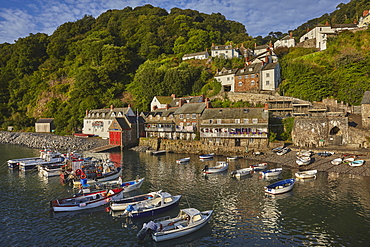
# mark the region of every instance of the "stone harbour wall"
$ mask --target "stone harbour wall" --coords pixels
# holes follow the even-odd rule
[[[82,138],[71,136],[60,136],[53,134],[42,133],[20,132],[12,132],[0,131],[0,143],[5,144],[11,144],[25,146],[31,148],[40,148],[38,149],[49,148],[60,152],[71,151],[87,151],[99,147],[103,146],[108,145],[108,140],[104,140],[99,138]]]

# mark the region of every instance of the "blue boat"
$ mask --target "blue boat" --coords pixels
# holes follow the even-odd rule
[[[279,194],[287,192],[291,190],[292,190],[293,186],[294,186],[295,180],[294,178],[289,178],[291,179],[287,179],[276,182],[265,187],[265,192],[271,194]]]
[[[210,153],[212,154],[208,154],[200,155],[199,158],[201,160],[212,159],[214,157],[214,153]]]
[[[121,216],[126,216],[132,218],[139,218],[152,216],[160,214],[169,210],[170,209],[179,205],[179,202],[182,196],[180,195],[173,196],[167,192],[163,192],[158,194],[158,196],[154,198],[128,205],[124,212]]]

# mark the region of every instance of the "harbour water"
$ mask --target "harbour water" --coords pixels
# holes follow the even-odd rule
[[[135,234],[140,230],[143,223],[151,219],[130,220],[111,213],[107,207],[72,213],[51,213],[49,202],[54,199],[71,196],[72,192],[71,186],[62,184],[59,177],[45,178],[39,176],[37,171],[20,172],[9,170],[6,163],[8,159],[38,156],[38,150],[12,145],[0,145],[0,188],[1,192],[0,209],[0,246],[369,246],[370,238],[370,177],[319,172],[317,178],[312,180],[297,181],[292,191],[281,195],[269,196],[264,193],[263,187],[277,180],[293,177],[296,170],[283,167],[283,172],[279,179],[267,180],[260,177],[257,173],[240,180],[229,177],[229,173],[232,169],[246,167],[257,162],[243,159],[229,162],[229,172],[203,176],[201,170],[206,165],[213,166],[217,160],[226,160],[224,156],[217,156],[211,161],[200,161],[196,155],[191,155],[191,161],[186,164],[176,164],[176,159],[188,157],[189,155],[169,154],[158,156],[131,151],[109,154],[110,158],[117,162],[122,162],[124,182],[138,177],[145,177],[145,181],[141,189],[130,194],[144,193],[161,189],[170,193],[183,195],[179,207],[169,211],[168,215],[175,216],[180,208],[193,207],[202,210],[214,209],[214,214],[210,223],[194,234],[173,240],[160,243],[148,240],[139,243]],[[270,163],[268,168],[274,168],[278,165]]]

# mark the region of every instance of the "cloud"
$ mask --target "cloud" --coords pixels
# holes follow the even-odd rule
[[[324,14],[333,12],[336,6],[343,1],[337,0],[283,0],[279,1],[273,0],[247,0],[243,1],[237,0],[163,0],[152,0],[149,4],[166,9],[168,11],[175,7],[183,9],[192,9],[206,14],[217,13],[221,13],[229,20],[237,21],[245,25],[248,34],[254,37],[259,35],[266,36],[271,31],[276,31],[287,32],[297,27],[311,19],[319,17]],[[133,7],[142,6],[149,3],[142,0],[134,0],[132,1],[122,0],[32,0],[26,1],[10,0],[0,10],[0,43],[8,42],[11,43],[21,37],[25,37],[32,33],[46,33],[51,35],[56,28],[66,22],[72,22],[82,18],[85,15],[91,15],[97,17],[104,12],[110,9],[122,9],[128,6]]]

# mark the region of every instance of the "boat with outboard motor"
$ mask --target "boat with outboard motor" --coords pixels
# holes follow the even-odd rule
[[[141,240],[145,239],[146,236],[150,235],[153,240],[157,242],[168,240],[184,236],[192,233],[198,230],[208,223],[212,216],[213,210],[204,211],[200,211],[194,208],[184,208],[186,209],[181,209],[179,213],[176,217],[172,218],[169,216],[162,217],[149,222],[143,224],[143,228],[138,232],[137,237]]]
[[[223,161],[217,161],[215,166],[213,167],[209,167],[207,164],[202,170],[204,174],[209,174],[222,172],[227,170],[229,164],[227,162]]]
[[[293,178],[289,179],[287,179],[276,182],[265,187],[265,192],[271,194],[279,194],[287,192],[291,190],[292,190],[293,187],[295,183],[295,179]]]
[[[124,198],[117,200],[112,200],[110,206],[111,210],[116,211],[123,211],[126,209],[128,205],[147,200],[153,199],[159,196],[160,193],[162,193],[161,189],[160,191],[147,193],[148,194],[142,194],[130,197]]]
[[[39,151],[41,156],[37,157],[25,158],[16,159],[12,159],[7,161],[8,167],[12,169],[19,169],[25,171],[30,170],[37,167],[37,165],[42,164],[44,165],[49,164],[60,163],[64,161],[64,158],[60,152],[45,148],[45,149]]]

